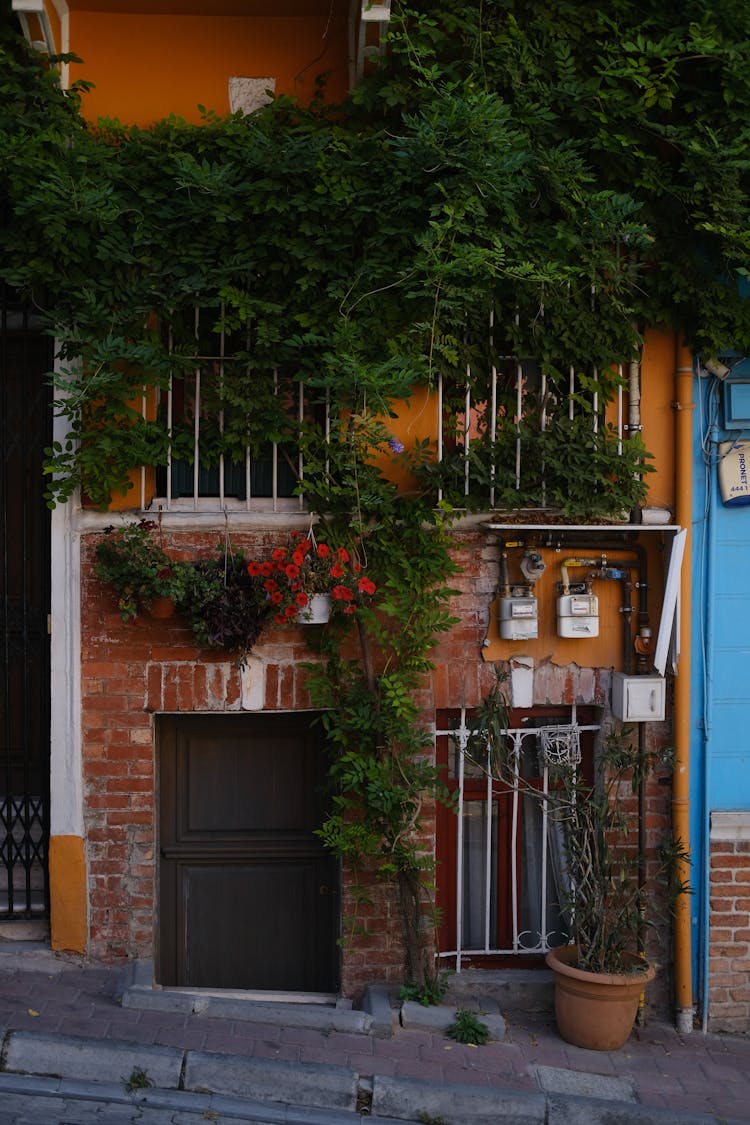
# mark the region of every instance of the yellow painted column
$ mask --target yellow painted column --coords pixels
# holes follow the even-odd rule
[[[51,947],[55,950],[84,953],[86,949],[87,935],[87,888],[84,841],[81,837],[69,835],[51,836],[49,847],[49,867],[51,914]]]

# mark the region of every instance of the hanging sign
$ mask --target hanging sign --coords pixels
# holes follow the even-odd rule
[[[723,504],[730,507],[750,505],[750,442],[737,441],[720,443],[719,447],[720,459],[718,463],[718,480]]]

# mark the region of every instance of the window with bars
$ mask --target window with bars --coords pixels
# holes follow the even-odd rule
[[[629,434],[625,418],[625,381],[622,365],[614,365],[605,373],[490,349],[466,366],[465,381],[438,376],[432,398],[434,412],[433,459],[424,472],[437,500],[489,509],[559,509],[575,497],[590,512],[631,508],[643,492],[644,453],[638,434]],[[155,500],[165,509],[304,510],[305,463],[299,446],[302,424],[313,422],[325,436],[331,437],[331,412],[320,388],[307,388],[299,376],[274,363],[270,347],[260,347],[251,327],[228,327],[223,305],[193,310],[184,322],[170,328],[166,345],[172,361],[170,379],[157,390],[155,403],[143,398],[144,417],[151,411],[169,433],[167,462],[150,475],[142,469],[142,507]],[[608,505],[613,483],[619,489],[617,505]]]

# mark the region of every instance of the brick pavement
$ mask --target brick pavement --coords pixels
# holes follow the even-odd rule
[[[415,1078],[435,1084],[456,1083],[484,1088],[534,1092],[540,1091],[540,1066],[562,1072],[628,1079],[640,1105],[680,1112],[706,1113],[750,1124],[750,1037],[692,1034],[683,1036],[665,1022],[636,1028],[624,1048],[613,1052],[592,1052],[567,1045],[558,1036],[552,1020],[536,1013],[520,1018],[509,1015],[507,1040],[482,1047],[461,1046],[434,1032],[396,1027],[392,1038],[211,1017],[202,1014],[122,1008],[119,1002],[125,970],[43,952],[8,952],[6,943],[0,950],[0,1035],[17,1029],[233,1054],[257,1059],[346,1065],[365,1076]]]

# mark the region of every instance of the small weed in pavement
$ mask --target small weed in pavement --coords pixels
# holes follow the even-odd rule
[[[457,1042],[467,1045],[484,1045],[489,1041],[490,1035],[489,1028],[471,1011],[464,1009],[459,1009],[456,1013],[455,1020],[446,1030],[446,1036]]]
[[[132,1093],[138,1090],[150,1088],[153,1084],[146,1071],[140,1067],[135,1066],[132,1071],[130,1077],[126,1079],[122,1078],[124,1088],[127,1093]]]

